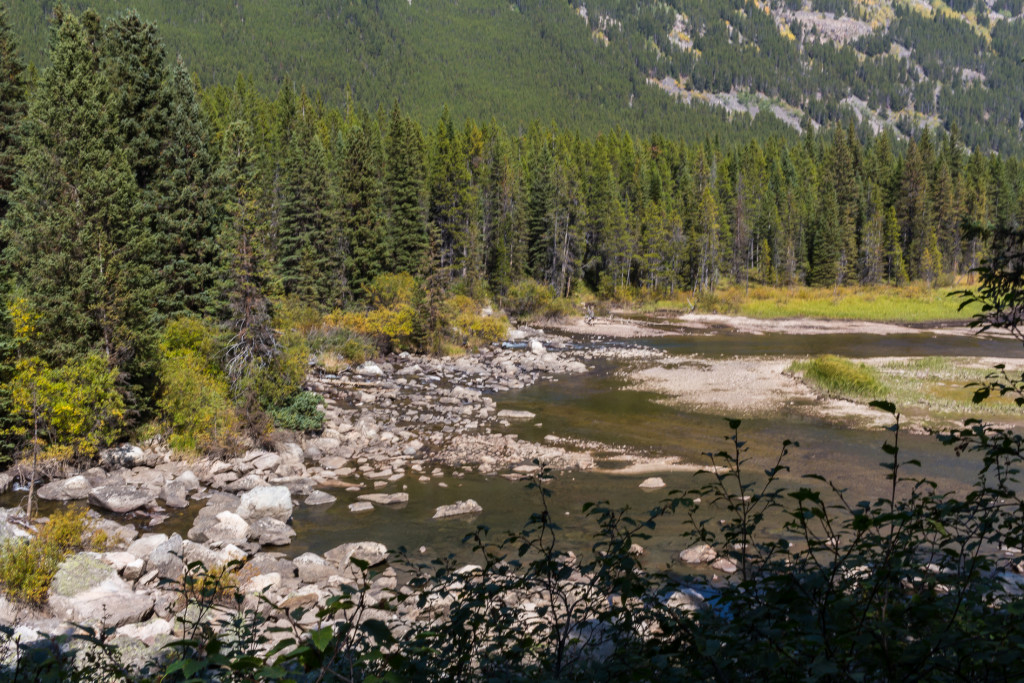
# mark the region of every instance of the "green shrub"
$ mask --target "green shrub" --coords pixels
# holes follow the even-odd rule
[[[876,370],[862,363],[858,364],[846,359],[831,355],[823,355],[804,361],[794,362],[790,369],[803,373],[804,380],[831,396],[846,398],[877,399],[884,397],[886,393],[886,388],[880,379]]]
[[[226,377],[210,367],[204,358],[194,351],[180,351],[161,359],[159,377],[162,390],[158,405],[172,430],[168,444],[177,451],[185,453],[201,453],[228,448],[237,434],[238,419]]]
[[[551,304],[555,297],[552,288],[543,285],[530,278],[519,282],[510,287],[502,302],[502,307],[511,315],[518,317],[529,317],[545,311]]]
[[[0,587],[10,598],[24,603],[41,604],[45,599],[51,582],[61,562],[72,553],[87,549],[102,548],[105,537],[101,532],[96,532],[87,517],[87,510],[85,506],[76,505],[54,513],[30,540],[9,539],[0,544]]]
[[[193,318],[178,318],[167,323],[161,343],[158,376],[160,395],[157,405],[171,430],[168,444],[177,451],[188,454],[202,453],[231,448],[238,433],[239,421],[227,378],[217,362],[220,348],[216,328],[203,321]]]
[[[286,406],[273,411],[276,427],[306,432],[319,432],[323,430],[324,414],[318,409],[324,402],[321,396],[313,392],[303,391],[296,394]]]
[[[19,360],[15,366],[15,374],[10,386],[14,413],[22,418],[19,436],[27,436],[28,425],[38,417],[45,457],[64,460],[94,456],[100,448],[110,445],[122,434],[127,408],[119,387],[119,371],[110,365],[102,354],[94,352],[54,369],[41,359],[36,357]]]
[[[390,308],[400,305],[407,305],[411,304],[417,285],[416,279],[408,273],[384,273],[376,277],[365,289],[368,300],[373,308]]]

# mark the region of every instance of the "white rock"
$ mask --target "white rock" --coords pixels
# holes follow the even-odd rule
[[[154,600],[151,595],[134,592],[128,584],[118,576],[114,568],[103,562],[93,554],[81,553],[67,558],[60,566],[51,584],[48,603],[56,617],[78,623],[101,624],[114,627],[142,621],[154,610]]]
[[[384,375],[384,372],[380,366],[370,360],[361,365],[356,369],[356,373],[363,376],[380,377]]]
[[[679,553],[679,560],[684,563],[691,564],[709,563],[714,561],[717,557],[717,553],[710,545],[701,543],[693,546]]]
[[[289,489],[284,486],[266,486],[253,489],[241,495],[240,502],[236,512],[241,517],[246,520],[251,521],[264,517],[270,517],[286,523],[292,517],[293,505]]]
[[[386,546],[380,543],[368,541],[363,541],[341,545],[324,553],[324,558],[329,561],[338,563],[343,568],[349,564],[352,559],[362,560],[372,566],[386,561],[388,556],[388,550]]]
[[[536,414],[529,411],[515,410],[503,409],[497,413],[497,418],[500,420],[531,420],[535,418]]]
[[[479,514],[483,509],[474,499],[468,499],[464,501],[459,501],[453,504],[441,506],[437,507],[433,519],[440,519],[457,516]]]
[[[393,505],[404,504],[409,501],[409,494],[402,492],[389,494],[383,493],[364,494],[357,496],[358,500],[381,505]]]
[[[119,627],[116,631],[117,635],[123,636],[140,640],[148,644],[153,644],[159,637],[171,635],[172,629],[172,624],[167,620],[160,618],[155,618],[144,623],[136,624],[130,624]]]
[[[729,574],[733,573],[737,571],[737,567],[734,562],[726,558],[719,558],[711,564],[712,568],[723,572]]]
[[[643,489],[653,489],[662,488],[666,486],[666,485],[662,478],[658,477],[652,477],[646,479],[638,485]]]
[[[373,504],[367,501],[360,501],[353,503],[349,504],[348,507],[351,512],[356,513],[372,511],[374,508]]]

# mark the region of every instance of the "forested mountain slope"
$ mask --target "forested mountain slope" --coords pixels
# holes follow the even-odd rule
[[[562,0],[524,0],[511,4],[502,0],[417,0],[413,2],[353,2],[349,0],[309,0],[301,3],[276,0],[209,0],[193,3],[170,3],[157,0],[66,2],[75,11],[91,7],[107,17],[131,7],[158,25],[171,54],[180,53],[205,84],[232,84],[240,73],[252,78],[263,93],[273,92],[286,77],[335,104],[343,104],[347,87],[360,105],[389,107],[395,99],[422,124],[436,120],[447,103],[455,116],[524,125],[537,119],[590,134],[619,125],[634,131],[686,134],[779,133],[785,126],[770,116],[754,131],[747,120],[730,125],[723,109],[678,107],[672,98],[648,85],[642,73],[594,40],[579,16]],[[10,20],[30,62],[45,62],[47,18],[52,2],[12,3]]]
[[[389,106],[394,98],[421,124],[435,120],[446,102],[455,116],[520,126],[536,119],[588,134],[620,126],[632,132],[747,137],[839,121],[873,127],[895,126],[904,135],[926,126],[957,127],[968,145],[1001,152],[1020,151],[1024,84],[1018,63],[1024,55],[1024,26],[1020,0],[915,0],[770,0],[676,0],[629,2],[618,0],[414,0],[410,2],[355,2],[351,0],[211,0],[172,4],[157,0],[76,0],[66,4],[77,11],[89,4],[107,16],[131,7],[158,24],[171,52],[179,52],[206,84],[231,84],[242,71],[268,94],[287,77],[335,104],[342,104],[346,86],[360,104]],[[30,62],[45,60],[46,26],[52,2],[15,2],[10,18]],[[745,116],[763,112],[752,129]]]

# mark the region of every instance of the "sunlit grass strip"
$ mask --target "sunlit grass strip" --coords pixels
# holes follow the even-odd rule
[[[822,355],[807,360],[795,361],[791,366],[790,370],[802,373],[804,381],[830,396],[839,398],[872,400],[886,398],[887,388],[883,383],[877,370],[862,363],[858,364],[847,359],[832,355]]]
[[[960,298],[949,294],[963,287],[930,288],[920,284],[900,288],[883,286],[866,287],[860,286],[843,287],[836,289],[828,288],[751,286],[748,290],[737,285],[720,289],[712,296],[706,296],[696,301],[685,297],[657,302],[652,308],[664,310],[688,310],[695,305],[697,312],[735,314],[764,319],[785,318],[809,318],[911,323],[918,323],[955,320],[966,321],[977,311],[975,306],[959,310]]]

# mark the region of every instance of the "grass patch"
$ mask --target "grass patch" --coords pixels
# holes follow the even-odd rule
[[[735,314],[764,319],[805,317],[810,318],[903,323],[917,323],[943,321],[967,321],[978,311],[977,306],[958,310],[960,299],[949,294],[963,287],[930,288],[919,283],[904,287],[874,286],[855,286],[832,288],[750,286],[749,290],[738,286],[723,287],[710,296],[705,296],[696,301],[683,295],[676,299],[659,301],[648,307],[657,310],[690,310],[695,304],[697,312]]]
[[[19,539],[9,539],[0,544],[0,587],[11,598],[20,602],[38,605],[45,600],[53,578],[64,559],[76,552],[89,549],[99,549],[106,545],[105,533],[95,531],[87,517],[87,510],[84,506],[78,505],[54,512],[33,537],[27,541]]]
[[[847,359],[832,355],[823,355],[806,360],[793,362],[790,370],[802,373],[804,381],[830,396],[848,399],[862,399],[873,400],[883,398],[887,392],[877,370],[862,363],[858,364]]]
[[[971,359],[942,357],[924,357],[890,361],[878,366],[885,383],[892,388],[894,396],[898,396],[901,404],[909,408],[923,411],[930,415],[959,419],[966,415],[980,415],[1019,418],[1021,411],[1010,396],[993,395],[980,404],[973,404],[974,387],[968,385],[982,383],[993,372],[992,368],[980,366]]]

